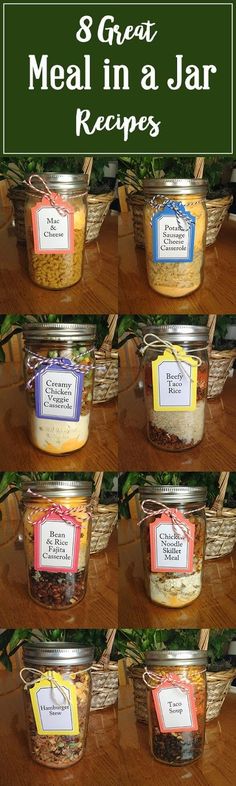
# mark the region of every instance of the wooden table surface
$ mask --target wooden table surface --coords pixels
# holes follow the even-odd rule
[[[23,692],[21,686],[9,693],[4,692],[4,677],[8,676],[1,672],[0,681],[0,737],[1,753],[0,786],[118,786],[117,712],[114,706],[103,711],[97,711],[90,713],[89,727],[86,750],[84,756],[79,763],[68,768],[62,769],[50,769],[33,762],[29,755],[23,702]]]
[[[0,313],[34,313],[38,314],[51,313],[64,313],[68,314],[81,313],[93,314],[112,313],[117,313],[118,293],[118,267],[117,226],[118,220],[116,214],[111,214],[105,218],[98,240],[86,245],[84,263],[84,271],[82,281],[72,287],[62,290],[54,291],[39,287],[32,282],[28,275],[27,268],[27,254],[25,244],[16,243],[15,231],[10,222],[0,227],[0,275],[1,279],[0,300]]]
[[[119,311],[123,314],[137,313],[150,314],[157,313],[166,314],[217,313],[235,313],[236,269],[235,261],[236,247],[236,227],[235,222],[226,219],[215,244],[207,248],[203,284],[193,293],[185,297],[177,298],[166,297],[157,293],[149,286],[146,272],[145,253],[144,249],[135,247],[131,213],[124,213],[119,216],[118,225],[118,246],[120,262],[119,269]]]
[[[231,786],[235,781],[236,759],[236,694],[228,694],[221,711],[219,718],[207,723],[204,752],[201,758],[190,765],[179,767],[175,767],[160,763],[152,757],[149,747],[147,726],[135,722],[131,687],[125,687],[120,690],[120,698],[119,717],[118,721],[121,751],[120,762],[120,781],[123,786],[168,786],[183,786],[183,784],[190,784],[190,786]]]
[[[141,548],[139,534],[139,528],[136,521],[126,520],[120,520],[119,526],[119,627],[131,627],[190,628],[213,627],[234,627],[236,616],[235,600],[236,594],[236,549],[232,555],[220,559],[206,560],[204,564],[203,587],[199,598],[190,605],[182,609],[169,609],[155,604],[150,601],[145,592]]]
[[[28,594],[27,585],[27,577],[22,535],[20,530],[17,538],[6,546],[0,549],[0,586],[1,608],[1,627],[12,628],[20,627],[25,628],[81,627],[92,628],[96,627],[99,619],[99,626],[104,628],[118,625],[117,612],[117,532],[113,532],[106,550],[90,557],[87,592],[83,601],[72,609],[58,611],[44,608],[33,601]]]
[[[104,404],[94,405],[92,410],[90,434],[86,445],[78,451],[61,456],[52,456],[41,451],[31,445],[27,435],[27,416],[24,384],[18,384],[0,387],[0,433],[1,457],[0,470],[37,471],[110,471],[117,471],[117,403],[116,399]],[[13,376],[9,367],[9,378]]]
[[[195,447],[186,451],[173,453],[155,448],[148,440],[146,434],[146,417],[141,376],[134,385],[132,370],[123,367],[119,372],[120,386],[119,403],[119,471],[155,471],[159,470],[182,471],[215,471],[230,470],[235,471],[236,466],[235,453],[236,425],[236,376],[227,380],[222,396],[207,401],[205,434],[201,443]]]

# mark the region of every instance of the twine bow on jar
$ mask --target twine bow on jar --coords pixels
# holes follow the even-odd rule
[[[193,218],[181,209],[182,203],[168,198],[163,194],[160,194],[158,197],[163,201],[159,202],[156,196],[153,196],[151,200],[147,200],[156,213],[166,207],[172,209],[176,216],[177,226],[180,231],[189,231],[191,227],[195,222],[195,219]],[[203,203],[206,200],[200,199],[193,201],[188,203],[188,207],[194,206],[197,204]],[[152,217],[149,224],[152,226]]]
[[[184,355],[190,354],[191,357],[193,355],[199,350],[192,348],[190,350],[179,348],[178,346],[167,340],[162,338],[154,333],[150,332],[143,336],[143,346],[139,347],[139,352],[143,357],[145,352],[149,350],[157,350],[165,348],[171,352],[174,357],[184,376],[188,379],[193,383],[191,376],[187,372],[182,362],[187,362],[187,359],[183,361],[180,354],[179,349],[181,349],[182,357],[184,351]],[[198,367],[202,365],[202,359],[196,354],[197,365]],[[208,350],[208,346],[206,346],[201,349],[201,351]],[[152,339],[151,341],[147,341],[148,337]]]
[[[64,704],[71,704],[71,700],[63,686],[59,684],[57,680],[50,671],[47,673],[45,673],[40,670],[29,667],[24,667],[20,672],[20,678],[24,684],[24,690],[27,690],[34,686],[36,683],[40,683],[41,679],[46,679],[51,687],[51,693],[53,701],[59,706],[61,706]],[[29,672],[36,675],[32,680],[26,680],[23,676],[23,672]],[[61,694],[63,700],[58,700],[58,696],[57,691]]]
[[[73,208],[61,205],[61,196],[56,193],[51,191],[45,181],[41,176],[37,174],[32,174],[28,180],[24,180],[23,183],[27,186],[36,194],[40,194],[42,198],[47,198],[51,206],[55,208],[60,215],[63,216],[73,210]],[[33,179],[41,182],[44,188],[38,188],[33,184]],[[67,200],[75,198],[76,194],[73,194],[71,197],[67,194]],[[83,192],[78,195],[82,197],[86,195],[87,191]]]
[[[178,511],[172,509],[165,505],[165,504],[158,501],[159,508],[156,507],[156,501],[152,499],[147,499],[141,503],[142,511],[146,514],[143,518],[139,520],[138,525],[139,526],[146,520],[151,517],[155,516],[159,516],[163,513],[167,513],[171,520],[170,522],[172,526],[174,534],[183,539],[186,537],[190,540],[193,540],[188,528],[182,520],[178,516]],[[198,508],[190,511],[190,515],[196,513],[204,509],[205,505]],[[144,506],[149,503],[152,504],[153,508],[154,509],[150,510]]]
[[[152,672],[145,668],[143,675],[143,680],[145,684],[149,689],[153,690],[158,687],[164,682],[168,682],[174,687],[185,693],[186,687],[186,683],[189,683],[189,680],[187,678],[183,678],[172,673],[166,673],[165,675]],[[148,680],[152,680],[155,684],[153,684]],[[185,685],[181,685],[181,683],[185,683]]]
[[[68,370],[78,371],[84,374],[88,374],[91,370],[95,370],[95,368],[100,370],[104,370],[106,366],[90,363],[87,367],[82,363],[76,363],[64,357],[45,358],[45,357],[31,351],[32,350],[27,349],[27,354],[38,361],[37,363],[34,363],[33,368],[29,365],[30,371],[31,368],[36,369],[35,372],[26,383],[26,389],[31,390],[35,380],[41,372],[43,366],[47,369],[54,365],[58,365],[62,369]],[[92,354],[94,351],[94,346],[90,349],[86,350],[86,354]]]
[[[47,519],[53,514],[57,515],[68,524],[81,528],[81,521],[74,519],[72,523],[72,521],[68,521],[66,517],[72,518],[76,513],[85,512],[90,519],[92,515],[91,508],[91,503],[83,505],[83,506],[70,509],[60,504],[54,502],[48,497],[37,492],[33,492],[30,487],[26,490],[26,494],[32,495],[34,497],[39,498],[48,502],[50,506],[42,510],[41,508],[37,509],[42,513],[42,517],[33,522],[39,525]]]

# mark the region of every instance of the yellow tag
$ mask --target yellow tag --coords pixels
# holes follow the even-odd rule
[[[198,363],[197,359],[188,355],[183,348],[177,345],[173,345],[175,352],[178,357],[178,363],[176,360],[171,349],[166,349],[162,355],[156,358],[152,363],[153,399],[153,407],[155,411],[192,411],[196,408],[197,386],[197,367]]]
[[[30,695],[38,735],[74,735],[79,734],[79,724],[77,703],[76,688],[74,684],[69,680],[65,680],[61,675],[54,671],[47,671],[41,679],[30,690]],[[54,678],[58,685],[62,687],[68,698],[64,697],[58,688],[50,683],[50,677]]]

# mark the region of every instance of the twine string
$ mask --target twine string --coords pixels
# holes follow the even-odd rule
[[[179,205],[180,203],[174,200],[168,198],[163,194],[161,194],[157,197],[156,195],[149,199],[145,201],[153,207],[155,212],[159,212],[161,210],[166,207],[170,207],[175,214],[177,223],[177,228],[182,231],[189,231],[191,227],[195,222],[190,216],[186,215],[184,211],[180,209]],[[198,204],[203,204],[205,200],[203,198],[187,203],[187,207],[194,206]],[[149,224],[152,226],[152,217]],[[161,202],[157,201],[157,200],[161,199]]]
[[[38,492],[33,492],[29,487],[25,493],[49,502],[49,507],[43,509],[41,508],[35,509],[39,511],[44,514],[38,520],[32,523],[36,523],[40,525],[43,521],[48,519],[53,512],[61,518],[61,519],[72,526],[75,526],[81,529],[81,521],[76,522],[73,523],[67,520],[66,516],[71,517],[78,513],[82,512],[86,512],[90,519],[92,515],[91,510],[91,504],[86,505],[70,509],[64,506],[54,502],[48,497]],[[28,520],[32,522],[32,517],[36,511],[32,511],[31,517],[28,516]]]
[[[65,214],[70,212],[70,208],[66,206],[62,206],[57,203],[57,194],[55,195],[49,188],[46,182],[41,176],[37,174],[32,174],[28,180],[23,180],[23,183],[29,187],[33,191],[41,195],[41,197],[46,197],[48,200],[51,206],[55,208],[60,215],[64,216]],[[67,199],[73,199],[78,196],[84,197],[87,193],[86,191],[77,194],[73,194],[72,196],[67,195]],[[33,184],[33,180],[41,181],[39,182],[43,184],[43,188],[38,188]]]
[[[173,687],[175,687],[185,693],[186,687],[180,684],[181,683],[191,682],[187,678],[183,678],[172,673],[166,673],[165,675],[152,672],[145,668],[143,675],[143,680],[147,687],[152,690],[156,687],[167,681],[170,682]],[[152,684],[151,681],[155,682],[155,685]]]
[[[62,357],[50,358],[46,358],[37,353],[32,352],[32,351],[28,349],[24,351],[33,358],[37,360],[38,362],[31,365],[29,364],[30,371],[34,369],[35,373],[31,377],[26,383],[26,389],[31,390],[34,382],[38,376],[41,372],[43,366],[47,369],[54,365],[59,365],[59,367],[68,371],[69,371],[72,366],[73,371],[78,371],[84,374],[88,374],[92,370],[98,369],[103,370],[106,368],[105,365],[101,365],[90,363],[87,367],[82,363],[76,363],[73,361],[68,362],[69,359]],[[93,348],[86,350],[86,354],[92,354],[94,351],[94,346]]]
[[[158,501],[158,503],[161,507],[158,509],[155,508],[156,504],[156,501],[152,499],[145,500],[141,504],[142,511],[146,514],[143,518],[138,521],[138,527],[146,520],[151,517],[156,516],[160,516],[164,512],[168,514],[171,519],[171,523],[174,534],[183,539],[187,537],[188,540],[193,540],[193,539],[186,524],[180,520],[177,513],[173,509]],[[198,508],[190,511],[189,510],[189,514],[195,513],[205,509],[205,505]],[[146,506],[149,502],[151,504],[155,507],[151,512]],[[179,530],[182,530],[180,535]]]
[[[20,672],[20,678],[24,685],[24,690],[28,690],[36,684],[40,682],[42,678],[48,680],[51,688],[52,696],[53,701],[59,706],[66,704],[71,705],[71,700],[70,696],[68,697],[67,693],[64,688],[50,672],[47,674],[38,669],[36,669],[29,667],[23,667]],[[36,674],[34,678],[30,680],[25,679],[22,672],[29,672],[32,674]],[[76,676],[81,673],[90,671],[92,667],[87,667],[89,668],[79,670],[72,673]],[[63,701],[59,701],[54,689],[57,689],[63,697]]]
[[[186,370],[181,359],[180,353],[176,350],[174,345],[169,341],[158,336],[151,332],[146,334],[143,338],[143,345],[139,351],[142,356],[144,356],[146,351],[149,349],[157,350],[164,347],[170,351],[173,355],[184,376],[192,382],[191,374],[189,375]],[[195,354],[198,350],[190,348],[192,349],[183,351],[187,354],[185,355],[189,355]],[[198,355],[196,355],[197,367],[201,366],[203,361]],[[148,342],[147,339],[152,337],[152,341]],[[209,348],[206,346],[201,349],[206,350]]]

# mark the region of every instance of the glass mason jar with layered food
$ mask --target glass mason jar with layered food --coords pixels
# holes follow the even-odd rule
[[[86,235],[87,211],[87,176],[83,174],[66,174],[47,172],[41,176],[35,175],[31,176],[28,183],[25,211],[25,220],[29,275],[34,283],[45,288],[58,290],[66,287],[70,287],[81,279]]]
[[[144,180],[144,193],[146,201],[144,211],[144,230],[147,272],[149,284],[156,292],[169,297],[179,297],[187,295],[197,289],[202,282],[206,237],[207,216],[206,207],[207,181],[198,179],[162,179]]]
[[[143,356],[144,373],[145,400],[147,416],[147,432],[149,440],[158,448],[170,451],[181,451],[193,447],[201,442],[204,434],[205,408],[207,396],[208,374],[208,328],[203,326],[185,325],[174,325],[142,327],[143,337],[141,352]]]
[[[163,763],[176,766],[188,764],[200,757],[204,747],[206,710],[206,675],[207,653],[200,651],[177,651],[154,651],[147,653],[144,680],[147,685],[150,747],[154,758]]]
[[[55,455],[60,455],[80,449],[87,441],[89,434],[89,427],[93,393],[94,365],[94,344],[96,332],[96,326],[83,324],[43,323],[28,323],[23,328],[25,343],[25,351],[24,366],[28,411],[28,428],[30,440],[34,446],[47,453]]]
[[[154,603],[171,608],[181,608],[191,603],[199,596],[202,586],[206,523],[205,518],[206,487],[145,486],[139,489],[142,511],[141,516],[145,517],[140,526],[140,531],[145,583],[147,595]]]
[[[24,533],[24,542],[28,579],[28,587],[29,593],[33,600],[39,604],[54,609],[72,608],[82,600],[86,592],[90,551],[91,525],[90,505],[92,490],[92,483],[83,481],[35,481],[23,484],[22,512]]]
[[[86,744],[91,697],[91,681],[90,670],[93,660],[93,647],[78,647],[75,643],[42,642],[26,643],[23,647],[24,668],[21,672],[21,676],[24,683],[24,697],[27,733],[30,752],[32,759],[39,764],[54,768],[65,768],[77,763],[83,756]]]

